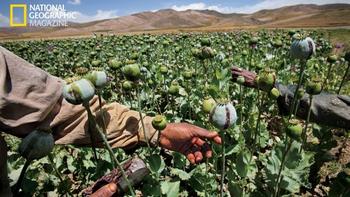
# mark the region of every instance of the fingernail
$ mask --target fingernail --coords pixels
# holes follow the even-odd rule
[[[117,191],[117,187],[116,184],[112,183],[111,182],[108,186],[109,190],[114,193]]]

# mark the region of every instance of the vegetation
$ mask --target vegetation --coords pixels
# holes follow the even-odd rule
[[[105,71],[111,80],[109,84],[97,91],[109,102],[119,102],[135,110],[141,110],[148,115],[158,117],[152,124],[159,129],[166,127],[165,121],[176,122],[186,121],[205,128],[219,131],[224,138],[223,146],[211,144],[214,153],[213,157],[198,165],[190,165],[183,155],[155,148],[141,147],[137,149],[125,151],[121,149],[113,149],[116,161],[124,161],[136,154],[147,162],[152,173],[144,178],[142,183],[133,188],[145,196],[218,196],[221,188],[224,196],[291,196],[295,195],[346,196],[350,195],[350,175],[348,162],[342,160],[342,151],[338,154],[332,154],[332,150],[347,142],[347,131],[314,124],[308,119],[304,122],[292,114],[284,117],[279,114],[276,99],[279,95],[279,91],[273,87],[274,82],[299,85],[297,95],[305,89],[311,95],[318,94],[321,80],[323,90],[336,94],[342,85],[341,94],[350,94],[349,76],[345,74],[349,63],[338,53],[332,57],[333,46],[323,31],[287,31],[283,30],[263,31],[253,32],[236,32],[196,34],[190,33],[180,34],[117,36],[101,36],[79,39],[22,41],[3,43],[4,47],[28,61],[54,75],[65,79],[68,83],[84,77],[93,70]],[[114,168],[113,159],[107,149],[95,149],[99,158],[95,164],[93,149],[69,146],[56,146],[48,157],[32,161],[23,180],[23,194],[38,196],[44,193],[73,196],[81,196],[80,192],[104,174]],[[11,178],[18,177],[25,160],[18,152],[19,140],[11,136],[5,136],[10,147],[8,160]],[[235,83],[231,79],[230,69],[233,65],[253,71],[259,75],[256,81],[261,90],[243,87],[244,79],[240,78]],[[306,37],[312,38],[316,45],[316,54],[308,50],[306,55],[300,54],[293,40],[298,40],[301,45]],[[229,127],[222,124],[222,114],[217,114],[223,106],[229,106],[234,117],[230,123],[236,123]],[[293,113],[298,107],[298,97],[293,104]]]

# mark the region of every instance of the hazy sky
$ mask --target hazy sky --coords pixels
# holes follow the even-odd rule
[[[230,13],[234,12],[241,13],[251,13],[263,9],[271,9],[289,5],[308,3],[318,4],[339,3],[350,3],[350,0],[200,0],[196,1],[192,0],[169,0],[171,1],[163,0],[60,0],[9,0],[2,0],[0,7],[0,26],[8,26],[9,10],[9,5],[16,3],[38,4],[42,3],[49,4],[64,4],[67,11],[75,12],[77,17],[74,22],[84,22],[122,16],[143,11],[155,11],[160,9],[171,8],[177,10],[197,9],[198,10],[208,9],[215,10],[225,13]]]

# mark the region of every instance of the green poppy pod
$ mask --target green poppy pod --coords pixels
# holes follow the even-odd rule
[[[24,138],[22,140],[19,146],[18,150],[21,156],[25,158],[30,161],[37,159],[39,159],[48,155],[52,150],[54,146],[54,139],[52,134],[48,132],[35,130],[30,133]]]
[[[288,123],[286,129],[286,134],[291,138],[295,140],[300,141],[301,139],[301,137],[303,129],[302,125],[299,120],[295,119],[290,119]]]
[[[260,72],[257,79],[256,80],[259,88],[263,90],[264,91],[268,92],[274,87],[276,78],[275,73],[268,69],[263,70],[265,71]]]
[[[245,82],[245,78],[242,76],[238,76],[237,79],[237,83],[241,85],[243,85]]]
[[[316,95],[321,93],[322,89],[322,83],[320,79],[316,78],[317,79],[313,79],[307,82],[306,87],[306,92],[311,95]]]
[[[206,98],[205,100],[204,98],[202,105],[202,109],[204,113],[209,114],[214,107],[215,107],[216,103],[214,99],[212,98]]]
[[[128,91],[132,90],[133,88],[133,82],[127,80],[123,82],[122,86],[123,90]]]
[[[132,80],[137,80],[139,79],[141,75],[141,71],[139,65],[137,64],[128,64],[130,65],[125,65],[122,70],[127,79]]]
[[[103,71],[94,71],[92,72],[85,77],[87,79],[97,88],[103,88],[108,82],[108,78],[107,74]]]
[[[165,129],[167,125],[167,121],[165,117],[161,115],[157,115],[153,118],[152,123],[153,128],[160,131]]]
[[[336,55],[330,55],[329,57],[328,55],[327,62],[328,62],[332,64],[336,62],[338,60],[338,56]]]
[[[270,92],[270,97],[274,99],[277,99],[280,95],[280,91],[276,88],[272,88]]]

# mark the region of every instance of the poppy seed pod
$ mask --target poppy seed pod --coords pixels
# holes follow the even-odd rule
[[[327,62],[328,62],[332,64],[336,62],[338,58],[338,56],[336,55],[330,55],[329,57],[328,55]]]
[[[214,107],[215,107],[216,103],[214,99],[210,98],[206,98],[203,102],[202,105],[202,109],[204,113],[209,114]]]
[[[165,117],[161,115],[157,115],[153,118],[152,123],[153,128],[160,131],[165,129],[167,125],[167,121]]]
[[[167,74],[168,72],[168,68],[165,66],[160,66],[160,73],[163,74]]]
[[[272,88],[270,92],[270,96],[274,99],[277,99],[280,95],[280,91],[276,88]]]
[[[211,42],[209,38],[203,38],[199,41],[201,42],[201,46],[211,46]]]
[[[173,81],[175,82],[172,82],[168,90],[168,94],[169,93],[172,95],[177,95],[179,92],[180,87],[178,83],[179,82]]]
[[[128,91],[132,90],[133,86],[133,82],[127,80],[123,82],[122,86],[123,90]]]
[[[302,132],[303,128],[299,120],[295,119],[290,119],[292,120],[289,120],[286,130],[287,135],[291,138],[295,140],[300,141],[301,139]]]
[[[201,50],[196,48],[193,48],[191,51],[192,55],[195,57],[200,57],[201,55]]]
[[[25,158],[30,161],[37,159],[39,159],[48,155],[52,150],[54,146],[54,139],[52,134],[48,132],[40,131],[34,130],[36,131],[33,131],[24,138],[22,140],[19,146],[18,150],[21,156]]]
[[[268,69],[263,70],[265,71],[260,72],[256,80],[258,87],[264,91],[268,92],[274,87],[276,78],[275,74],[272,70]]]
[[[290,50],[290,53],[293,58],[298,59],[304,60],[308,59],[314,54],[315,54],[316,49],[314,41],[309,37],[306,38],[302,40],[295,39],[292,43]]]
[[[245,82],[245,78],[242,76],[238,76],[237,79],[237,83],[241,85],[243,85]]]
[[[116,59],[112,59],[107,63],[109,63],[109,67],[115,70],[119,68],[122,64],[122,62],[121,62]]]
[[[322,89],[322,83],[320,79],[316,78],[317,79],[312,79],[312,80],[307,82],[306,87],[306,92],[311,95],[316,95],[321,93]]]
[[[85,79],[81,79],[79,80],[64,86],[63,91],[63,95],[66,100],[70,103],[76,105],[81,104],[85,102],[89,102],[91,100],[95,93],[95,89],[93,85],[89,80]]]
[[[302,88],[299,88],[297,92],[297,98],[300,99],[304,96],[305,92],[306,91]]]
[[[237,120],[237,114],[234,106],[229,102],[220,102],[222,103],[218,103],[212,110],[210,114],[210,121],[217,127],[224,130],[228,128],[234,124]]]
[[[108,79],[107,74],[103,71],[94,71],[90,73],[85,77],[85,78],[89,80],[96,88],[102,88],[108,83]]]
[[[208,47],[203,47],[202,49],[201,56],[202,58],[207,59],[213,58],[215,55],[215,54],[212,48]]]
[[[185,71],[184,71],[183,75],[184,79],[188,79],[187,80],[192,78],[193,72],[191,70],[187,70]]]
[[[124,75],[130,80],[135,80],[139,79],[141,75],[141,71],[139,65],[137,64],[127,64],[129,65],[125,65],[122,70]]]

